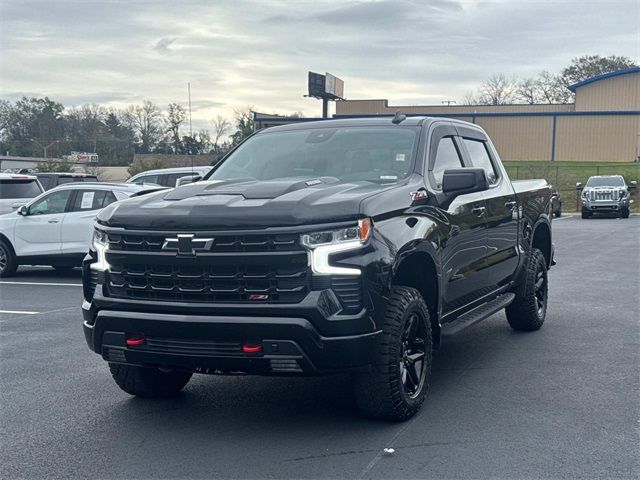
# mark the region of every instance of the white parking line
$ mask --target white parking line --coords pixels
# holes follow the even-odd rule
[[[0,281],[0,285],[4,284],[15,285],[26,285],[49,286],[65,286],[82,287],[82,284],[63,283],[47,282],[28,282],[8,281]]]
[[[41,312],[27,311],[22,311],[4,310],[0,310],[0,314],[18,314],[33,315],[38,314]]]

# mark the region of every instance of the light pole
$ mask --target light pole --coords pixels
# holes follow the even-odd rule
[[[56,140],[45,146],[44,147],[41,143],[34,139],[31,140],[43,149],[44,153],[44,158],[47,159],[47,152],[48,148],[60,142],[58,141],[60,140]]]

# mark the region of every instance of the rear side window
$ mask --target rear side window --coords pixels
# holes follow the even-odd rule
[[[94,210],[103,208],[117,200],[111,191],[101,190],[79,190],[77,193],[71,209],[73,212]]]
[[[495,184],[498,179],[498,174],[491,160],[485,142],[466,138],[462,138],[464,143],[470,156],[471,161],[474,167],[478,168],[482,168],[486,171],[487,178],[490,184]]]
[[[37,177],[44,189],[44,190],[48,190],[54,187],[54,180],[51,176],[47,175],[38,175]]]
[[[159,184],[159,176],[157,175],[147,175],[138,178],[131,183],[137,184],[150,183],[155,184]]]
[[[33,198],[39,195],[43,191],[40,187],[36,180],[23,180],[12,179],[8,180],[0,180],[0,199],[14,199]]]
[[[463,165],[458,151],[452,137],[444,137],[439,141],[436,154],[434,165],[432,172],[433,178],[436,184],[436,188],[441,189],[442,185],[444,171],[448,169],[461,168]]]
[[[160,176],[160,181],[161,181],[160,185],[165,186],[171,187],[172,188],[176,186],[176,183],[178,179],[188,175],[192,175],[189,173],[177,173],[175,174],[169,174]]]

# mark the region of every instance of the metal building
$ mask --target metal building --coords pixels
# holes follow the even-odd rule
[[[487,131],[504,160],[626,162],[640,161],[640,67],[635,67],[590,78],[569,87],[575,94],[575,104],[563,104],[513,105],[390,106],[387,100],[348,100],[336,102],[336,118],[355,116],[380,115],[393,115],[398,109],[404,113],[455,118],[479,124]]]

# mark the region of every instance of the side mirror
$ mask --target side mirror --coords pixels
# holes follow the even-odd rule
[[[582,189],[582,184],[581,182],[577,182],[576,185],[576,190],[578,190]]]
[[[27,216],[28,214],[28,208],[26,205],[22,205],[18,210],[17,213],[22,216]]]
[[[189,176],[180,177],[176,182],[176,187],[196,182],[202,179],[202,176],[198,175],[193,175],[195,176],[187,175]]]
[[[442,184],[443,193],[449,197],[454,197],[465,194],[484,191],[489,188],[485,170],[481,168],[462,168],[458,169],[449,169],[444,171]]]
[[[636,189],[637,187],[637,181],[633,180],[635,181],[630,181],[629,185],[629,189]]]

